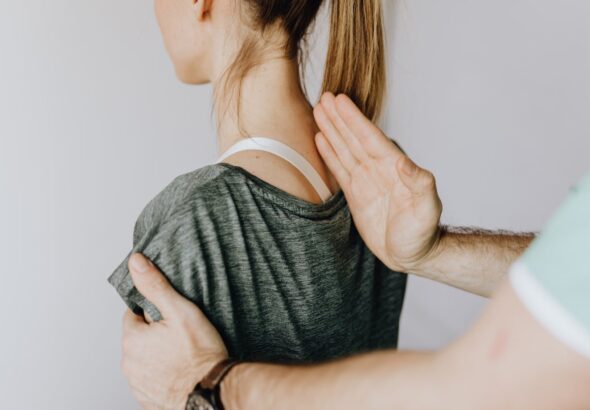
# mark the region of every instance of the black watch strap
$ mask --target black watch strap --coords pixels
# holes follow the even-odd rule
[[[212,408],[216,410],[225,410],[221,400],[220,391],[220,387],[223,380],[232,368],[239,363],[237,360],[230,359],[226,359],[217,364],[213,368],[197,386],[189,398],[186,409],[190,410],[195,407],[189,407],[190,403],[195,401],[195,395],[201,400],[205,399],[210,403]]]

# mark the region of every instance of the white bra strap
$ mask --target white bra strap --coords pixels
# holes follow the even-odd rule
[[[257,137],[250,137],[242,140],[237,143],[224,153],[218,161],[218,163],[222,162],[229,157],[239,152],[246,151],[263,151],[271,153],[284,159],[298,169],[308,180],[323,201],[325,202],[332,197],[332,193],[313,166],[300,154],[296,151],[288,146],[276,140],[267,138]]]

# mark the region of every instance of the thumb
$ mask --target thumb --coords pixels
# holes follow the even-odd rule
[[[162,315],[166,318],[174,317],[174,310],[179,304],[178,302],[185,299],[175,291],[167,279],[152,262],[140,253],[135,253],[130,257],[128,265],[133,282],[141,294],[153,304],[155,305]]]
[[[415,195],[431,194],[436,188],[435,179],[431,172],[421,168],[414,163],[409,157],[404,156],[399,160],[397,165],[400,177],[405,186]]]

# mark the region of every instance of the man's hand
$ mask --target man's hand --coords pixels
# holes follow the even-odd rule
[[[419,167],[411,160],[374,125],[365,117],[349,98],[343,95],[336,97],[329,93],[324,95],[313,113],[322,132],[317,135],[316,142],[320,153],[338,181],[347,198],[355,224],[367,245],[379,259],[394,270],[413,273],[435,248],[440,236],[439,224],[442,211],[442,205],[437,192],[435,180],[430,172]]]
[[[145,409],[184,409],[188,396],[199,381],[219,362],[228,357],[226,348],[219,334],[199,308],[178,294],[158,269],[141,254],[135,254],[130,258],[129,267],[133,281],[140,293],[156,306],[163,316],[163,321],[149,323],[129,310],[125,313],[123,325],[123,355],[121,365],[124,372],[136,397]]]
[[[402,151],[365,117],[349,98],[343,95],[336,97],[329,93],[324,95],[314,111],[316,119],[321,131],[316,137],[316,144],[321,155],[341,186],[348,201],[355,224],[366,244],[380,260],[393,270],[415,274],[484,296],[490,296],[501,281],[509,267],[524,251],[534,238],[534,234],[517,234],[504,231],[497,232],[462,228],[441,228],[440,221],[442,206],[436,187],[435,179],[430,172],[417,166]]]

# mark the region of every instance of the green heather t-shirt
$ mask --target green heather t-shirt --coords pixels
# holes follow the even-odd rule
[[[176,290],[199,306],[221,333],[232,356],[244,360],[283,362],[309,362],[331,359],[369,350],[396,347],[400,317],[406,286],[406,275],[389,270],[369,251],[355,228],[344,196],[341,192],[324,204],[316,205],[299,199],[263,181],[241,168],[227,164],[215,164],[178,177],[148,204],[138,219],[134,230],[133,249],[109,279],[129,307],[138,313],[146,310],[154,320],[161,319],[160,313],[134,287],[126,265],[132,252],[142,252],[162,270]]]
[[[573,189],[568,199],[548,224],[540,237],[533,244],[521,260],[512,269],[511,278],[512,284],[524,303],[538,319],[560,339],[578,352],[590,357],[590,174],[578,186]]]

